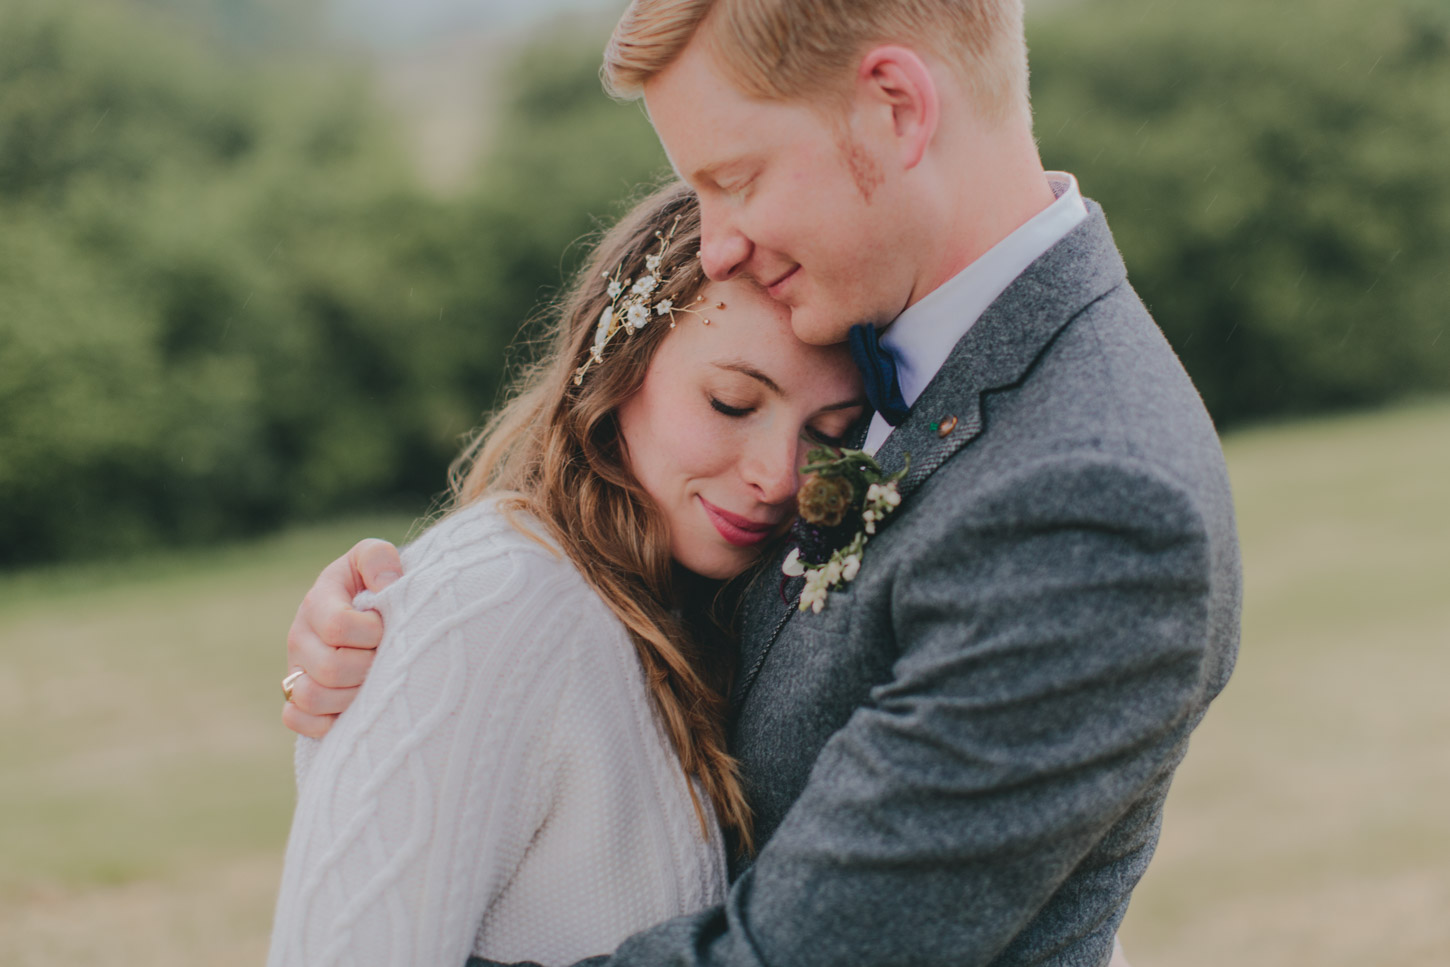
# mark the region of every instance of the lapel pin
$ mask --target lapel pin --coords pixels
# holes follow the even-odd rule
[[[938,423],[931,424],[931,429],[935,430],[939,438],[946,438],[956,426],[958,422],[956,416],[949,416]]]

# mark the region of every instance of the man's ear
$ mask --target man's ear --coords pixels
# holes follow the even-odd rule
[[[939,89],[927,65],[915,51],[903,46],[884,45],[869,50],[860,61],[857,77],[857,95],[882,113],[872,112],[887,122],[896,147],[898,160],[904,168],[913,168],[921,161],[936,132],[940,119]],[[884,113],[890,111],[889,121]]]

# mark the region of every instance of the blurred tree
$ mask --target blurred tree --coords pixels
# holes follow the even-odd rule
[[[316,48],[324,39],[328,0],[109,0],[114,3],[143,5],[170,15],[174,23],[192,24],[210,39],[235,49],[257,52],[296,51]]]
[[[435,489],[441,463],[470,417],[451,405],[453,386],[432,379],[453,355],[435,344],[421,355],[409,351],[458,291],[452,268],[418,264],[417,249],[444,248],[437,203],[418,195],[363,76],[339,69],[228,54],[167,15],[130,4],[25,0],[0,9],[0,219],[6,256],[0,287],[0,563],[110,552],[157,540],[201,540],[405,491],[424,461]],[[478,354],[499,354],[507,332],[475,339]]]
[[[217,45],[190,20],[180,23],[161,0],[142,5],[104,0],[17,0],[0,10],[0,443],[0,564],[125,551],[151,542],[204,540],[383,499],[423,500],[440,489],[460,436],[496,398],[509,346],[532,310],[574,270],[573,244],[619,210],[618,198],[660,164],[659,148],[637,108],[615,105],[600,94],[594,69],[601,34],[551,29],[549,45],[520,52],[496,145],[472,192],[444,202],[419,192],[365,76],[343,65]]]
[[[421,502],[439,489],[460,437],[496,399],[511,344],[527,355],[558,290],[576,271],[588,240],[646,184],[669,174],[640,107],[612,103],[598,90],[598,56],[607,25],[550,26],[507,66],[499,123],[472,189],[445,200],[419,192],[365,73],[325,58],[278,53],[269,27],[217,27],[266,14],[270,0],[209,0],[178,20],[179,0],[10,0],[0,8],[0,564],[122,551],[154,541],[205,540],[388,498]],[[1443,315],[1450,278],[1450,204],[1436,188],[1436,161],[1450,146],[1450,18],[1442,4],[1329,0],[1283,4],[1097,1],[1060,7],[1031,22],[1037,130],[1047,164],[1077,172],[1087,194],[1103,202],[1134,279],[1221,423],[1375,401],[1450,385],[1450,342]]]
[[[506,241],[496,254],[507,278],[519,280],[503,310],[514,320],[522,320],[577,270],[590,242],[637,198],[670,174],[666,158],[640,105],[616,103],[603,95],[599,78],[600,53],[612,24],[569,26],[562,22],[539,31],[536,40],[522,49],[504,73],[508,86],[498,128],[491,140],[494,150],[485,162],[475,200]]]
[[[1450,340],[1443,310],[1450,295],[1450,201],[1437,189],[1439,159],[1450,152],[1450,10],[1443,3],[1294,0],[1284,3],[1099,0],[1054,10],[1031,23],[1034,105],[1044,159],[1079,175],[1084,192],[1102,203],[1128,263],[1131,279],[1176,347],[1219,423],[1384,401],[1398,396],[1450,387]]]

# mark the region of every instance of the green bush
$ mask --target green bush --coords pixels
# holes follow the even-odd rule
[[[462,434],[495,402],[510,346],[524,321],[577,265],[580,239],[617,211],[619,198],[660,165],[659,149],[639,111],[603,99],[593,72],[600,37],[555,31],[550,46],[523,52],[492,156],[469,193],[447,201],[421,194],[365,76],[328,61],[317,65],[217,44],[197,24],[148,7],[94,0],[19,0],[0,9],[0,509],[0,564],[123,552],[157,541],[201,541],[389,499],[421,507],[439,489]]]
[[[0,563],[121,551],[159,540],[200,540],[326,511],[439,481],[438,468],[473,415],[456,400],[459,367],[491,373],[508,333],[479,327],[462,343],[439,319],[473,310],[460,265],[433,261],[431,252],[452,247],[439,204],[419,195],[361,76],[236,58],[169,18],[132,5],[51,2],[14,3],[0,10],[0,438]]]
[[[596,69],[605,25],[548,29],[499,75],[509,79],[491,149],[470,189],[445,200],[420,192],[366,74],[278,43],[257,1],[11,0],[0,8],[0,564],[115,553],[158,541],[203,541],[389,499],[423,506],[465,433],[496,400],[513,345],[525,357],[544,306],[577,268],[590,236],[668,169],[639,105],[617,105],[600,94]],[[1450,16],[1441,4],[1336,0],[1286,3],[1087,0],[1055,8],[1030,22],[1037,132],[1048,166],[1069,169],[1105,208],[1135,281],[1221,423],[1379,401],[1450,385],[1450,344],[1442,313],[1450,292],[1450,210],[1434,170],[1450,145]],[[240,29],[244,43],[220,44],[206,22]]]
[[[539,38],[521,51],[505,73],[511,83],[492,140],[494,147],[481,173],[474,203],[499,234],[502,276],[514,282],[507,295],[506,316],[519,321],[533,316],[577,270],[592,238],[627,209],[629,202],[669,173],[665,156],[640,104],[617,104],[603,95],[599,80],[599,59],[609,24],[598,30],[558,28],[540,32]]]
[[[1443,4],[1359,0],[1175,2],[1096,0],[1055,9],[1029,24],[1037,130],[1046,163],[1076,172],[1085,193],[1102,203],[1138,290],[1171,340],[1220,423],[1385,401],[1405,394],[1450,388],[1450,335],[1443,336],[1450,283],[1450,200],[1437,188],[1440,160],[1450,153],[1450,13]]]

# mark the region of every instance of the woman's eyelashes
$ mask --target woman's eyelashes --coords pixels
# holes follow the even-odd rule
[[[847,434],[833,435],[819,429],[807,426],[805,430],[804,436],[819,444],[832,447],[842,447],[848,442]]]
[[[837,447],[844,446],[848,441],[850,425],[839,434],[833,434],[817,427],[807,425],[802,428],[801,436],[816,444]],[[709,399],[710,406],[722,415],[732,418],[743,418],[755,412],[756,406],[747,404],[742,406],[731,405],[712,395]]]
[[[726,416],[734,418],[744,417],[752,412],[754,408],[750,406],[739,407],[730,405],[711,395],[710,400],[710,405],[718,412]]]

